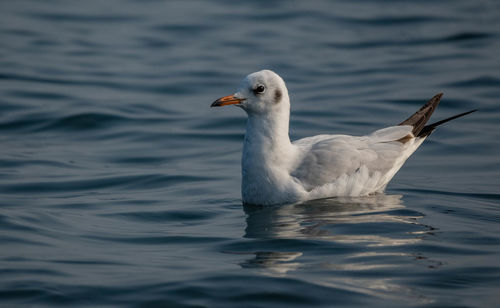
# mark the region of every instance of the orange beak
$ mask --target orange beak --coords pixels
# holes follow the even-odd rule
[[[245,99],[238,98],[233,95],[229,95],[218,99],[212,103],[211,107],[217,107],[229,105],[238,104]]]

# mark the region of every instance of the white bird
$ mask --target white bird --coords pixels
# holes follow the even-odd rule
[[[341,196],[363,196],[383,191],[388,183],[409,157],[438,125],[476,111],[472,110],[429,125],[425,125],[441,99],[442,93],[436,95],[414,114],[398,125],[381,129],[365,136],[333,135],[319,135],[305,138],[291,142],[289,136],[289,126],[290,104],[288,91],[282,78],[271,70],[264,70],[247,75],[236,93],[216,100],[210,107],[234,105],[244,109],[248,116],[242,156],[242,198],[244,203],[268,205],[299,202],[316,199]]]

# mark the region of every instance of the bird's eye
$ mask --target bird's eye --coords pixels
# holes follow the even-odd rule
[[[260,94],[264,92],[265,91],[265,87],[262,85],[257,86],[256,88],[254,88],[253,92],[256,94]]]

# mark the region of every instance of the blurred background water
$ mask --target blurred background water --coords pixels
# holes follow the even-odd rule
[[[154,306],[171,307],[296,307],[369,306],[491,307],[498,305],[500,281],[500,143],[500,2],[494,0],[474,1],[150,1],[1,1],[0,5],[0,307]],[[433,120],[476,108],[480,111],[438,129],[396,175],[384,195],[364,198],[319,200],[302,204],[267,207],[242,205],[240,197],[240,156],[246,115],[237,108],[209,109],[212,100],[234,92],[244,75],[265,68],[274,70],[286,80],[292,101],[291,132],[293,139],[321,133],[363,134],[402,121],[438,92],[446,93]]]

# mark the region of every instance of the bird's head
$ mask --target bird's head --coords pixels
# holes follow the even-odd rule
[[[236,93],[217,99],[210,107],[217,107],[229,105],[234,105],[243,109],[249,114],[267,114],[290,109],[289,102],[288,91],[282,78],[271,70],[261,70],[247,76],[242,82],[240,87]]]

